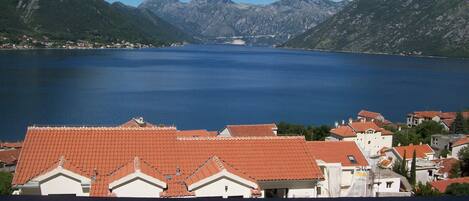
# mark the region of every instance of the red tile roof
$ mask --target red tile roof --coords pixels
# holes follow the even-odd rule
[[[433,118],[433,117],[442,115],[442,111],[416,111],[411,114],[412,115],[418,118]]]
[[[346,125],[341,125],[337,128],[332,129],[330,132],[333,134],[343,137],[356,137],[358,132],[359,133],[363,133],[371,129],[381,133],[383,135],[390,135],[394,134],[392,132],[379,127],[375,122],[368,121],[364,122],[362,121],[358,121],[360,122],[353,122]]]
[[[237,169],[231,165],[215,156],[214,156],[212,157],[211,157],[198,168],[186,179],[186,183],[187,185],[191,185],[197,182],[214,175],[221,172],[222,170],[226,170],[229,172],[249,181],[254,182],[256,182],[255,179],[240,170]]]
[[[344,166],[367,166],[369,165],[367,161],[358,147],[355,142],[347,141],[312,141],[307,143],[308,150],[317,160],[321,160],[327,163],[340,163]],[[354,163],[349,160],[348,156],[353,156],[357,162]]]
[[[147,162],[137,157],[136,156],[133,160],[124,165],[119,167],[109,175],[109,182],[117,181],[118,180],[129,175],[138,171],[141,171],[142,173],[157,179],[161,181],[165,181],[166,180],[163,174],[158,170]]]
[[[183,131],[178,131],[177,134],[178,137],[213,137],[217,136],[218,133],[216,132],[212,132],[205,130],[181,130]]]
[[[227,128],[229,131],[232,137],[256,136],[277,136],[274,132],[277,128],[278,127],[274,124],[256,124],[252,125],[228,125]]]
[[[0,151],[0,162],[1,162],[8,165],[12,165],[16,164],[17,161],[19,157],[21,150],[19,149],[11,149],[13,150],[8,150]]]
[[[416,151],[416,158],[424,158],[428,155],[426,154],[433,154],[434,152],[432,148],[427,144],[422,144],[424,145],[412,145],[396,147],[393,148],[400,158],[403,158],[404,152],[406,156],[406,159],[412,159],[414,150]]]
[[[5,143],[0,143],[0,148],[18,149],[22,147],[22,142],[3,142]]]
[[[443,174],[447,173],[449,177],[450,172],[454,165],[458,164],[459,162],[459,160],[452,158],[448,158],[444,159],[440,159],[432,160],[437,163],[439,167],[438,172],[439,174]]]
[[[469,177],[462,177],[464,178],[459,178],[444,180],[437,181],[431,182],[431,186],[432,186],[439,191],[443,193],[445,192],[447,187],[451,184],[456,183],[469,183]]]
[[[385,118],[379,113],[365,110],[361,110],[358,114],[359,117],[362,117],[372,119],[377,119],[381,117]]]
[[[190,193],[180,184],[211,156],[217,156],[227,163],[246,173],[257,181],[274,180],[315,180],[323,177],[321,172],[313,158],[306,148],[306,142],[303,137],[236,137],[230,138],[208,137],[177,137],[178,131],[170,129],[150,128],[46,128],[30,127],[27,132],[24,144],[13,181],[14,185],[24,184],[33,178],[43,173],[62,156],[71,164],[79,169],[86,176],[97,175],[91,186],[90,196],[109,196],[108,186],[112,179],[111,175],[120,167],[124,166],[137,157],[141,158],[148,166],[166,176],[170,175],[172,179],[165,180],[169,187],[162,195],[179,197]],[[179,176],[176,174],[176,169],[180,169]]]
[[[453,147],[464,145],[469,144],[469,137],[467,136],[462,138],[461,138],[455,142],[454,143],[452,146]]]

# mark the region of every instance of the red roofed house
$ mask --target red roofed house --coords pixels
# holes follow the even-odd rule
[[[320,182],[320,187],[318,187],[318,193],[319,197],[351,197],[366,196],[365,191],[358,191],[363,194],[356,195],[354,194],[357,190],[352,190],[352,186],[359,177],[367,177],[370,167],[366,159],[358,147],[356,143],[349,141],[312,141],[307,143],[308,151],[314,156],[324,175],[325,180]]]
[[[16,167],[17,162],[21,151],[21,149],[9,149],[5,150],[0,150],[0,172],[14,172]]]
[[[464,137],[454,142],[454,144],[452,146],[451,155],[452,157],[457,159],[459,158],[458,155],[462,148],[468,147],[469,143],[469,136],[466,135],[466,137]]]
[[[381,124],[386,125],[391,124],[391,122],[385,119],[385,117],[380,113],[364,110],[362,110],[358,113],[357,118],[358,120],[365,119],[363,120],[370,121],[374,121]]]
[[[439,168],[437,163],[434,160],[435,153],[431,147],[427,144],[423,144],[421,145],[415,145],[401,146],[395,147],[386,153],[387,156],[396,159],[393,161],[398,162],[403,160],[405,154],[405,160],[407,161],[408,169],[409,171],[411,168],[411,163],[413,156],[414,149],[416,153],[417,165],[416,170],[417,182],[427,183],[432,181],[437,178],[437,172]]]
[[[425,121],[429,121],[431,120],[439,123],[443,126],[445,130],[449,131],[453,123],[456,118],[457,114],[456,112],[452,112],[432,111],[417,111],[407,115],[407,124],[409,127],[413,127],[418,125]],[[465,111],[467,112],[462,112],[463,118],[468,119],[469,119],[469,111]]]
[[[226,126],[226,128],[221,131],[219,135],[221,137],[236,137],[257,136],[277,136],[277,132],[278,128],[275,124],[254,124],[252,125],[230,125]]]
[[[386,147],[388,148],[392,147],[392,143],[393,133],[380,127],[374,122],[362,120],[358,122],[349,121],[349,123],[344,125],[336,125],[337,128],[331,129],[330,133],[333,140],[346,141],[352,141],[356,143],[360,148],[366,157],[374,156],[379,155],[380,150]]]
[[[469,183],[469,177],[462,177],[464,178],[459,178],[444,180],[437,181],[431,182],[431,186],[435,189],[436,189],[442,193],[446,192],[447,187],[451,184],[456,183]]]
[[[425,121],[429,121],[432,120],[439,123],[441,122],[441,118],[439,117],[444,113],[441,111],[418,111],[408,114],[407,119],[407,124],[409,127],[413,127],[418,125]]]
[[[304,137],[278,137],[274,136],[246,137],[211,137],[197,136],[181,137],[178,129],[165,127],[29,127],[12,184],[17,189],[16,193],[22,195],[47,195],[68,194],[80,196],[151,197],[267,197],[316,197],[317,183],[323,180],[323,174],[307,147]]]
[[[439,169],[438,170],[436,173],[437,177],[437,180],[445,180],[449,178],[451,173],[452,168],[456,165],[459,164],[459,160],[458,160],[454,158],[445,158],[441,159],[435,159],[434,161],[438,166]]]

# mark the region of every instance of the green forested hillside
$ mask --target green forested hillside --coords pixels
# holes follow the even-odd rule
[[[324,50],[400,54],[460,57],[469,57],[469,0],[354,0],[345,9],[316,27],[288,41],[284,46],[288,47]]]
[[[132,42],[138,42],[158,44],[162,44],[187,40],[191,40],[186,35],[176,28],[165,22],[156,16],[144,11],[118,3],[110,4],[102,0],[3,0],[0,5],[1,17],[0,33],[11,37],[21,34],[37,37],[47,37],[56,40],[87,40],[105,42],[126,40]]]

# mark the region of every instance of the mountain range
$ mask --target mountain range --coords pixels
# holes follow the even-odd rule
[[[182,41],[191,39],[185,33],[144,9],[139,9],[127,6],[121,3],[116,3],[110,4],[103,0],[2,0],[0,7],[0,35],[13,38],[19,35],[26,35],[38,38],[48,37],[52,40],[85,40],[107,42],[123,40],[133,42],[148,43],[159,45]]]
[[[280,0],[267,5],[257,5],[236,3],[230,0],[192,0],[188,2],[182,2],[178,0],[145,0],[138,8],[149,10],[160,17],[186,32],[206,42],[217,42],[230,41],[237,38],[243,39],[249,43],[260,45],[266,45],[281,44],[290,38],[303,32],[319,24],[339,11],[346,5],[346,1],[342,2],[337,2],[330,0]]]
[[[469,57],[469,0],[355,0],[338,13],[321,24],[296,37],[283,45],[286,47],[303,48],[319,50],[344,51],[374,53],[401,54],[408,55],[446,56],[453,57]]]

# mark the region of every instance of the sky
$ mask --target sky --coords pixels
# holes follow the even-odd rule
[[[275,1],[277,0],[234,0],[232,1],[239,2],[255,4],[267,4]],[[114,2],[119,1],[125,4],[133,6],[137,6],[144,0],[106,0],[109,2]],[[180,0],[183,1],[191,1],[189,0]]]

